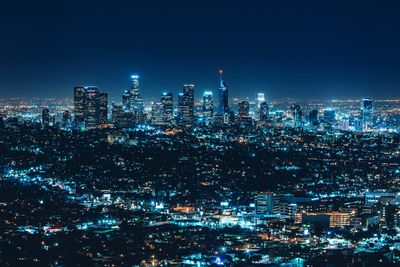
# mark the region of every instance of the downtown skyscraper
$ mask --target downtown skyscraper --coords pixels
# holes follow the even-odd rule
[[[96,87],[91,86],[86,88],[85,97],[85,102],[84,117],[85,125],[90,127],[92,126],[96,126],[100,124],[100,99],[103,97],[100,97],[100,92],[99,92],[97,87]]]
[[[255,101],[255,118],[258,120],[260,120],[261,114],[260,115],[261,108],[261,104],[265,102],[265,94],[261,92],[259,93],[257,93]]]
[[[163,123],[166,125],[171,125],[174,119],[173,112],[173,95],[172,93],[164,92],[161,96],[162,116]]]
[[[129,91],[127,95],[126,92],[123,96],[123,102],[125,102],[127,107],[127,110],[132,113],[133,113],[134,121],[135,123],[143,122],[144,118],[144,107],[143,100],[141,96],[140,91],[139,76],[137,75],[132,75],[131,78],[131,86]]]
[[[183,87],[183,93],[178,94],[178,122],[180,125],[187,126],[191,126],[194,122],[194,85],[192,84],[185,84]]]
[[[156,103],[152,103],[151,108],[151,123],[154,125],[164,125],[163,116],[163,104],[159,102],[154,102]]]
[[[221,70],[219,71],[220,77],[220,87],[218,93],[218,115],[222,115],[222,116],[228,113],[229,113],[228,93],[228,88],[226,85],[225,81],[224,81],[222,76],[223,72],[223,70]]]
[[[301,125],[302,119],[302,111],[300,105],[296,104],[294,104],[290,106],[291,114],[292,112],[293,122],[293,127],[299,127]]]
[[[373,125],[373,102],[372,98],[363,98],[361,102],[361,115],[362,127],[362,131],[367,131],[372,129]]]
[[[84,122],[85,102],[85,96],[86,90],[84,86],[78,86],[74,87],[74,113],[75,115],[74,120],[76,124],[83,124]]]
[[[202,111],[203,109],[203,117],[208,118],[214,117],[213,116],[214,112],[214,108],[213,95],[212,91],[205,91],[203,95],[203,106]]]
[[[107,123],[108,119],[107,117],[108,113],[108,97],[107,93],[100,92],[96,86],[78,86],[74,88],[74,113],[75,115],[74,119],[75,125],[79,127],[84,126],[89,127],[93,127],[97,126],[101,124]]]

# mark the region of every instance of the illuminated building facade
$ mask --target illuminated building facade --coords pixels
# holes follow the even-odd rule
[[[371,130],[373,126],[373,102],[372,98],[363,98],[361,102],[361,112],[362,126],[362,130],[365,131]]]
[[[77,126],[82,126],[83,122],[86,127],[93,127],[97,126],[101,124],[107,123],[108,107],[108,97],[107,93],[100,92],[96,86],[88,86],[84,87],[74,87],[74,104],[75,122]]]
[[[179,93],[178,98],[178,121],[180,125],[185,126],[190,126],[193,124],[194,120],[194,85],[192,84],[185,84],[183,88],[183,93]]]
[[[293,127],[297,127],[301,126],[302,116],[302,111],[300,106],[296,104],[292,105],[291,105],[290,109],[292,114],[293,120]]]
[[[220,85],[218,97],[219,97],[218,106],[218,113],[219,115],[223,115],[229,113],[228,93],[228,87],[227,87],[225,82],[222,78],[223,71],[221,70],[219,71],[220,75]]]
[[[85,102],[85,94],[86,90],[85,87],[81,86],[76,86],[78,87],[74,87],[74,119],[75,123],[79,124],[83,124],[84,120]]]
[[[205,91],[203,95],[203,107],[202,109],[203,113],[203,117],[208,118],[209,118],[213,117],[214,111],[213,94],[211,91]]]
[[[164,92],[161,96],[162,111],[162,115],[164,124],[168,125],[172,123],[174,118],[173,113],[173,94],[171,93]]]
[[[257,194],[256,205],[256,210],[257,214],[272,214],[273,212],[274,200],[273,193],[271,192],[260,192]]]

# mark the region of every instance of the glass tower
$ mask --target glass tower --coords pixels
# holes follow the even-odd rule
[[[373,126],[373,102],[372,98],[363,98],[361,102],[361,108],[362,130],[365,131],[371,130]]]
[[[221,69],[219,72],[220,76],[220,80],[219,97],[218,113],[219,115],[223,115],[229,113],[228,98],[228,87],[227,87],[225,82],[222,78],[223,71]]]

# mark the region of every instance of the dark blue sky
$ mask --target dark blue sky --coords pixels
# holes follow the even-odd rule
[[[34,0],[5,0],[0,5],[0,96],[52,96],[57,97],[72,96],[72,87],[79,84],[98,85],[113,97],[119,96],[123,90],[129,88],[129,77],[131,73],[141,74],[142,93],[146,97],[152,97],[165,90],[176,92],[187,82],[195,83],[198,94],[205,89],[216,89],[218,85],[218,68],[223,67],[232,96],[253,96],[256,91],[262,90],[271,98],[286,97],[318,98],[323,97],[400,96],[400,1],[253,1],[112,1],[70,0],[66,1]]]

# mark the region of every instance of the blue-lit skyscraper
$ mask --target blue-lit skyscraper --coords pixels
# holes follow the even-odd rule
[[[139,76],[137,75],[132,75],[131,77],[132,81],[131,86],[129,93],[129,107],[131,112],[138,115],[143,114],[144,110],[143,100],[141,97],[140,93],[139,80]]]
[[[104,124],[108,122],[108,94],[103,92],[100,92],[98,95],[98,108],[99,124]]]
[[[162,112],[162,116],[164,124],[168,125],[172,123],[174,118],[173,115],[173,94],[171,93],[164,92],[161,96]]]
[[[86,90],[84,86],[78,86],[74,87],[74,120],[77,125],[82,125],[84,122],[85,102],[85,96]]]
[[[88,127],[92,127],[96,126],[100,124],[99,100],[99,93],[100,93],[97,87],[93,86],[89,86],[84,89],[86,89],[85,94],[85,102],[84,117],[85,125]]]
[[[191,123],[193,123],[194,119],[194,87],[196,87],[192,84],[185,84],[183,88],[183,92],[185,97],[185,102],[186,104],[189,108],[188,121]]]
[[[203,95],[203,117],[204,117],[208,118],[213,117],[214,110],[213,95],[212,91],[205,91]]]
[[[258,92],[255,101],[255,117],[257,120],[261,120],[261,104],[265,102],[265,94],[261,92],[259,94]]]
[[[108,97],[107,93],[100,92],[96,86],[79,86],[74,88],[74,105],[75,125],[80,128],[83,124],[87,127],[95,127],[101,124],[107,123],[108,107]]]
[[[126,120],[126,112],[123,111],[124,107],[119,105],[113,105],[112,110],[112,123],[117,127],[125,127],[127,126],[125,122]]]
[[[164,124],[163,115],[163,104],[158,102],[154,103],[152,103],[151,108],[151,123],[155,125],[162,125]]]
[[[194,85],[192,84],[185,84],[183,87],[183,93],[178,94],[178,121],[180,125],[185,126],[190,126],[193,124],[194,118]]]
[[[301,126],[302,118],[302,111],[300,106],[296,104],[293,105],[292,104],[290,108],[292,113],[293,119],[293,127],[297,127]]]
[[[372,98],[363,98],[361,102],[361,112],[362,126],[362,130],[365,131],[371,130],[373,126],[373,102]]]
[[[218,94],[219,100],[218,111],[218,115],[223,115],[229,113],[228,93],[228,87],[227,87],[225,82],[222,78],[223,70],[221,70],[219,71],[220,77],[220,81],[219,96]]]
[[[177,120],[178,124],[183,126],[187,124],[188,122],[189,112],[189,108],[187,104],[186,105],[185,97],[184,93],[179,93],[178,96],[178,109]]]
[[[130,92],[129,90],[125,90],[122,95],[122,105],[123,109],[128,110],[129,110],[130,106]]]
[[[132,113],[133,124],[134,123],[141,123],[143,122],[145,118],[144,111],[144,107],[143,100],[140,93],[139,79],[139,75],[132,75],[131,78],[132,82],[131,83],[131,87],[129,91],[128,100],[127,111],[131,113]],[[123,98],[123,102],[126,102],[126,97],[127,97],[126,93],[124,93]]]

